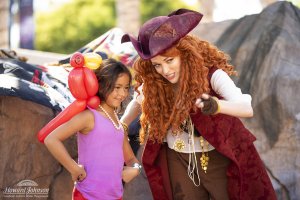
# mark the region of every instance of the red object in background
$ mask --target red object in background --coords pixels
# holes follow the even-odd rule
[[[78,191],[76,187],[74,187],[72,197],[73,195],[72,200],[88,200],[85,198],[84,197],[79,190]]]

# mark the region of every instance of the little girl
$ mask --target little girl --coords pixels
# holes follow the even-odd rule
[[[112,59],[108,59],[103,62],[101,67],[95,71],[99,84],[99,95],[101,102],[98,108],[94,110],[90,108],[76,115],[70,120],[57,128],[45,138],[44,143],[56,159],[70,172],[73,181],[75,181],[75,187],[73,193],[73,200],[113,200],[122,199],[123,188],[122,185],[122,177],[125,182],[128,182],[138,175],[141,167],[134,155],[128,141],[128,137],[125,133],[127,127],[123,127],[116,113],[116,108],[120,107],[122,102],[128,95],[132,77],[129,71],[123,64]],[[73,160],[67,151],[62,142],[71,136],[77,132],[78,146],[78,164]],[[128,167],[125,167],[123,171],[124,161]]]

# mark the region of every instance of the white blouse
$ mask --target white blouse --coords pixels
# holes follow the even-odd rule
[[[236,86],[232,80],[228,75],[228,74],[221,69],[217,69],[213,74],[211,78],[211,84],[212,88],[217,94],[221,96],[226,100],[234,102],[241,102],[249,104],[251,106],[252,97],[248,94],[244,94],[240,91],[242,90]],[[174,145],[175,141],[179,139],[183,141],[186,144],[190,144],[188,143],[189,139],[189,135],[188,134],[184,132],[181,134],[177,134],[177,136],[173,135],[170,130],[169,130],[165,139],[165,140],[168,144],[169,148],[174,149]],[[141,104],[144,98],[144,96],[142,90],[143,85],[141,85],[138,89],[140,93],[139,95],[136,91],[134,94],[134,99],[140,104]],[[195,145],[195,152],[202,152],[200,145],[200,137],[194,137]],[[188,145],[184,145],[186,146],[179,151],[179,152],[184,153],[191,153],[194,151],[189,149]],[[213,150],[215,148],[209,144],[208,147],[207,151]]]

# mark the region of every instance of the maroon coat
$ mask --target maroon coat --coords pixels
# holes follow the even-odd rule
[[[192,120],[196,128],[207,141],[219,152],[231,160],[231,162],[227,170],[228,184],[228,192],[231,200],[277,200],[276,195],[265,169],[264,165],[259,156],[253,144],[256,138],[247,130],[238,118],[222,114],[206,116],[199,111],[195,114],[191,114]],[[167,162],[166,155],[166,151],[167,145],[149,142],[147,142],[144,151],[142,159],[143,165],[149,182],[153,197],[156,200],[172,200],[172,193],[170,185]],[[210,78],[215,69],[210,71],[209,78]],[[212,89],[211,95],[217,96]]]

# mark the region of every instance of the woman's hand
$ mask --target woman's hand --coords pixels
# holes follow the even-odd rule
[[[203,114],[208,115],[217,114],[220,110],[220,106],[217,98],[215,97],[211,97],[210,95],[206,94],[202,94],[201,98],[196,99],[195,105],[199,108],[201,109]]]
[[[130,182],[130,181],[138,175],[139,175],[140,171],[139,173],[140,170],[137,168],[125,166],[123,169],[122,176],[123,181],[126,183]]]
[[[77,165],[73,171],[71,173],[72,179],[75,183],[77,181],[79,182],[83,181],[86,177],[86,172],[83,165]]]
[[[200,98],[196,99],[195,105],[199,108],[202,109],[204,106],[204,100],[207,100],[210,96],[207,94],[202,94],[202,96]]]

